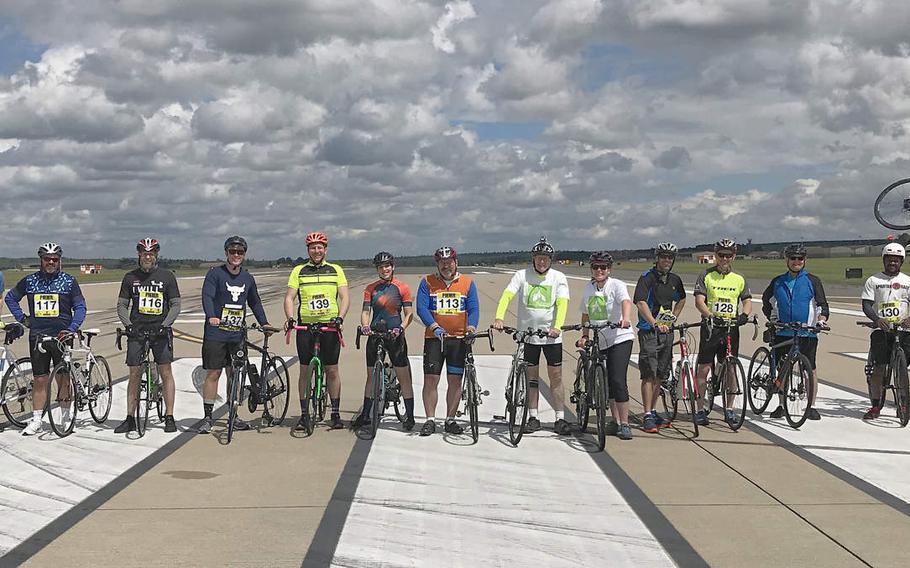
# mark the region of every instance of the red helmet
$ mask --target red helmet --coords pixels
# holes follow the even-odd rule
[[[437,262],[443,259],[450,259],[457,260],[457,254],[455,249],[451,247],[447,246],[443,246],[435,250],[434,257]]]
[[[137,252],[160,252],[160,244],[156,239],[147,237],[139,240],[137,244]]]
[[[326,234],[322,232],[315,232],[308,233],[305,239],[305,244],[307,245],[320,243],[327,247],[328,241]]]

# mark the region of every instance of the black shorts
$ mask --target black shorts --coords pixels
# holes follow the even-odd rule
[[[439,338],[425,338],[423,353],[424,360],[423,369],[425,375],[440,375],[444,361],[448,374],[457,375],[463,375],[467,352],[467,347],[463,339],[457,338],[445,338],[444,353],[441,352]]]
[[[816,370],[816,357],[818,342],[818,337],[802,337],[800,340],[800,353],[806,356],[810,363],[813,370]],[[774,348],[775,356],[775,361],[779,361],[788,353],[792,346],[792,344]],[[792,339],[792,336],[785,336],[777,335],[774,339],[774,344]]]
[[[37,338],[29,337],[29,346],[32,374],[35,376],[44,376],[49,374],[52,367],[63,361],[63,354],[56,341],[48,341],[43,344],[44,354],[37,349]]]
[[[240,344],[236,342],[225,342],[203,339],[202,351],[203,369],[208,370],[217,370],[229,367],[231,366],[231,353],[234,349],[238,348]]]
[[[874,330],[870,336],[870,350],[871,350],[874,364],[880,365],[889,364],[891,349],[894,339],[892,334],[887,334],[881,330]],[[908,361],[910,361],[910,333],[904,332],[899,333],[901,346]]]
[[[319,357],[323,366],[337,365],[339,360],[341,347],[338,334],[333,331],[331,332],[320,332],[320,348]],[[315,353],[315,333],[308,331],[298,331],[296,333],[296,343],[299,360],[301,365],[308,366]]]
[[[174,359],[170,331],[168,329],[168,336],[161,336],[153,338],[150,343],[151,352],[155,362],[160,365],[172,363]],[[128,338],[127,343],[126,366],[133,367],[139,366],[143,355],[142,350],[143,341],[140,339]]]
[[[385,346],[388,357],[391,363],[395,367],[407,367],[409,364],[406,339],[403,333],[396,338],[385,341]],[[376,362],[376,355],[377,343],[380,341],[379,337],[370,335],[366,345],[366,366],[371,369]]]
[[[547,344],[541,345],[526,343],[524,350],[524,359],[528,366],[538,366],[539,364],[541,351],[543,351],[548,366],[555,367],[562,365],[562,356],[563,354],[562,343]]]
[[[655,331],[646,331],[640,330],[638,333],[640,350],[639,355],[639,365],[641,380],[665,380],[669,378],[672,368],[672,354],[674,339],[673,333],[659,333]]]
[[[703,326],[701,329],[697,364],[711,364],[716,359],[718,362],[726,356],[726,349],[724,339],[726,332],[726,328],[713,328],[711,336],[709,338],[707,328]],[[731,348],[733,356],[738,356],[739,346],[739,327],[731,329]]]
[[[610,399],[620,403],[629,401],[629,392],[627,382],[627,372],[633,346],[633,341],[629,340],[612,346],[606,349],[602,349],[601,353],[605,358],[608,389],[608,395]]]

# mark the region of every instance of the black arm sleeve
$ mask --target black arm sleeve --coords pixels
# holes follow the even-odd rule
[[[771,300],[773,296],[773,288],[775,280],[776,279],[772,279],[768,286],[765,290],[762,295],[762,311],[765,317],[769,320],[772,313],[772,309]]]
[[[823,316],[827,319],[829,316],[829,306],[825,294],[823,285],[820,279],[816,276],[809,273],[809,277],[815,291],[815,300],[816,304],[819,309],[819,316]]]
[[[864,314],[871,320],[878,323],[879,317],[875,311],[874,307],[874,303],[872,300],[862,299],[862,306]]]

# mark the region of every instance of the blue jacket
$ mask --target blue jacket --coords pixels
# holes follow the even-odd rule
[[[765,316],[770,319],[775,318],[783,323],[798,322],[811,326],[815,324],[819,316],[829,317],[829,309],[822,284],[819,278],[803,269],[794,278],[788,272],[775,277],[764,292],[762,296],[763,305],[762,310]],[[799,335],[809,337],[816,337],[815,332],[803,331]],[[779,331],[777,335],[792,336],[795,332],[789,331]]]
[[[83,324],[87,312],[85,301],[78,283],[73,276],[61,271],[51,274],[38,271],[25,277],[6,294],[5,303],[17,321],[23,322],[28,318],[31,338],[41,335],[54,335],[64,330],[75,331]],[[29,302],[29,314],[25,313],[19,304],[20,300],[25,297]],[[36,295],[39,304],[36,309]]]

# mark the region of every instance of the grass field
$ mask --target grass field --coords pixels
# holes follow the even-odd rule
[[[120,282],[125,274],[131,270],[121,269],[105,269],[99,274],[92,274],[86,275],[79,273],[78,269],[74,271],[68,270],[65,271],[74,276],[80,284],[107,282]],[[20,279],[34,271],[5,270],[3,271],[6,288],[12,288]],[[177,277],[195,276],[202,276],[207,272],[208,268],[175,269],[175,273]]]

